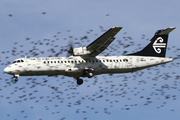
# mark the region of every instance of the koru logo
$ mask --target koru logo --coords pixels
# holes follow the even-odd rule
[[[163,41],[164,41],[162,37],[158,37],[153,44],[153,47],[157,54],[158,52],[158,54],[161,53],[161,48],[165,48],[166,47],[166,43],[163,43]]]

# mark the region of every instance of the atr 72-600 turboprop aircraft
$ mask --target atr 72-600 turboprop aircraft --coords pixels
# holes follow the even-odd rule
[[[175,27],[171,27],[166,29],[158,30],[153,37],[150,42],[145,48],[138,52],[121,56],[96,56],[103,51],[112,43],[115,38],[114,36],[123,28],[119,26],[111,28],[106,32],[86,47],[72,48],[69,51],[67,51],[73,55],[69,57],[50,57],[30,58],[24,57],[26,58],[21,58],[17,59],[10,65],[4,69],[4,72],[13,75],[17,82],[19,76],[37,76],[41,75],[54,76],[62,75],[71,77],[76,78],[78,85],[82,85],[83,81],[80,77],[86,77],[90,78],[95,75],[104,74],[123,73],[132,72],[150,67],[166,63],[173,61],[173,58],[165,58],[166,51],[168,39],[168,35],[171,31],[175,29]]]

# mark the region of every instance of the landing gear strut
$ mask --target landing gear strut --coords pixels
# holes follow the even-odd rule
[[[76,78],[78,86],[79,84],[80,86],[83,82],[83,79],[77,78]]]

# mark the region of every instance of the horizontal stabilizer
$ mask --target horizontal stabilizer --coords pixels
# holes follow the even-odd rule
[[[160,30],[160,33],[157,35],[167,35],[177,27],[171,27],[169,28],[168,28],[164,30]]]

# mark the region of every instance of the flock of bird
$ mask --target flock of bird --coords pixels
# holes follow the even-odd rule
[[[133,109],[137,106],[157,105],[156,102],[160,101],[158,106],[154,108],[160,109],[166,106],[170,100],[177,100],[180,89],[178,88],[180,77],[179,73],[177,70],[179,66],[180,62],[178,61],[179,57],[178,53],[180,49],[176,45],[168,47],[168,51],[174,52],[171,57],[176,59],[172,62],[132,73],[103,75],[95,76],[90,79],[86,78],[84,84],[81,86],[76,85],[76,81],[71,78],[62,76],[54,77],[49,77],[45,76],[39,77],[20,77],[18,82],[14,83],[11,78],[11,76],[4,73],[1,73],[0,83],[1,81],[0,90],[0,107],[4,104],[10,109],[11,106],[15,107],[19,106],[17,113],[21,114],[22,118],[30,118],[33,116],[28,116],[28,111],[38,111],[40,109],[46,115],[59,115],[60,120],[68,119],[68,111],[74,110],[74,113],[81,116],[85,120],[90,116],[87,114],[94,114],[103,113],[108,115],[113,113],[114,109],[127,110]],[[24,38],[27,44],[23,45],[17,41],[13,43],[15,44],[11,50],[5,50],[1,51],[0,63],[2,71],[7,65],[12,64],[12,58],[18,58],[26,56],[31,57],[40,57],[44,56],[53,57],[61,57],[66,56],[68,50],[68,46],[62,46],[59,44],[63,41],[68,43],[68,40],[73,39],[76,47],[82,46],[82,44],[88,44],[93,41],[87,36],[92,35],[99,36],[92,30],[88,30],[86,35],[79,38],[75,38],[72,36],[65,37],[61,36],[61,32],[58,32],[54,35],[52,35],[52,39],[34,40],[30,37]],[[128,53],[132,53],[141,49],[144,47],[138,42],[138,45],[133,38],[128,36],[127,32],[124,32],[122,38],[118,38],[100,55],[123,55]],[[5,113],[7,118],[18,119],[16,115],[9,110],[9,112]],[[149,41],[144,34],[140,39]],[[98,26],[102,32],[106,31],[102,26]],[[42,120],[45,116],[41,116],[38,120]],[[173,107],[169,111],[176,111]],[[137,48],[133,52],[132,48]],[[14,15],[10,14],[8,15],[11,17]],[[71,31],[68,29],[67,34]],[[26,108],[22,106],[26,104]],[[46,15],[46,12],[41,13]],[[109,14],[105,15],[109,17]]]

